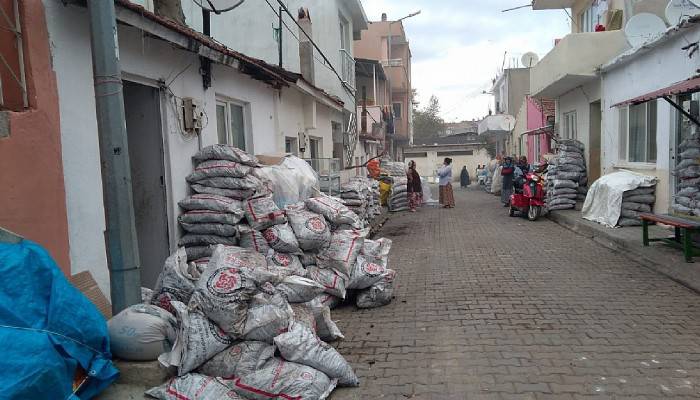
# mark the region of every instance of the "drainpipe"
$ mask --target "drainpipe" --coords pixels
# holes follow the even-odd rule
[[[113,314],[117,313],[129,306],[141,302],[140,284],[139,255],[132,197],[131,175],[122,87],[121,73],[118,49],[115,6],[113,1],[88,1],[94,82],[95,97],[101,160],[101,167],[106,225],[105,237],[108,265],[110,272],[110,290]]]

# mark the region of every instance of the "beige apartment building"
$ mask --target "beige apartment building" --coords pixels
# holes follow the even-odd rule
[[[373,104],[380,107],[388,106],[393,115],[393,135],[390,128],[387,133],[387,151],[394,159],[399,160],[403,158],[403,148],[408,146],[412,141],[413,134],[412,120],[411,52],[402,21],[389,21],[387,15],[383,13],[381,21],[369,22],[367,30],[362,30],[361,39],[354,42],[354,53],[356,58],[376,61],[380,63],[386,75],[386,79],[391,90],[390,98],[385,100],[386,104]]]

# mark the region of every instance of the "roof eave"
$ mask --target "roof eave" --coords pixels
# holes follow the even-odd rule
[[[359,35],[362,30],[367,30],[369,23],[364,9],[362,5],[361,0],[347,0],[347,4],[350,10],[352,16],[353,28],[353,32],[356,40],[360,39]]]

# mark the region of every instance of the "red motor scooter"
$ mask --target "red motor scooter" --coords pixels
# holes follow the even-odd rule
[[[516,188],[510,199],[509,216],[514,217],[518,213],[525,215],[531,221],[536,221],[543,212],[545,193],[543,183],[543,178],[533,172],[529,172],[525,175],[521,190]]]

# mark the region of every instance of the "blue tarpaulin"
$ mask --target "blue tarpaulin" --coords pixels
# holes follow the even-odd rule
[[[89,299],[69,283],[46,251],[40,246],[30,241],[24,240],[17,244],[0,244],[0,399],[91,399],[117,378],[119,373],[112,363],[106,321]],[[81,368],[88,377],[77,380],[83,384],[75,390],[73,383]]]

